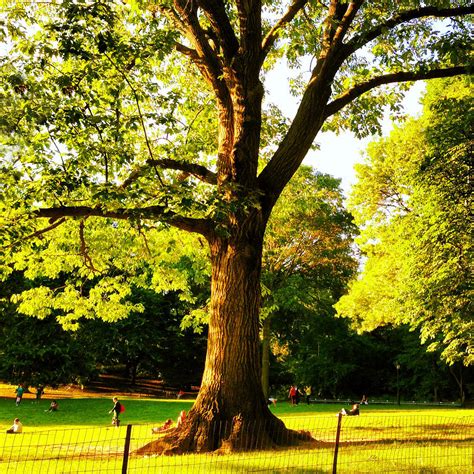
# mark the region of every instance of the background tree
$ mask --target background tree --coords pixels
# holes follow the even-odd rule
[[[5,108],[2,120],[2,246],[7,249],[4,270],[33,261],[32,252],[76,272],[77,282],[39,301],[55,300],[73,325],[80,314],[119,318],[137,309],[126,303],[128,295],[127,266],[157,249],[144,235],[159,222],[201,235],[209,245],[212,274],[207,360],[201,390],[185,426],[169,439],[173,450],[213,450],[225,440],[230,447],[239,442],[245,420],[265,422],[266,429],[257,436],[260,443],[292,438],[280,435],[285,428],[267,409],[260,382],[259,323],[261,258],[266,223],[279,196],[304,159],[315,138],[325,123],[334,129],[348,127],[360,135],[376,130],[384,105],[397,106],[400,90],[373,92],[385,84],[465,74],[468,70],[469,26],[462,19],[474,10],[468,2],[433,1],[430,5],[415,1],[380,2],[331,0],[327,5],[305,0],[287,2],[183,0],[112,2],[79,2],[67,0],[57,4],[7,2],[1,33],[8,49],[2,61],[1,95]],[[264,73],[284,55],[295,68],[311,57],[309,72],[298,78],[294,92],[300,96],[298,109],[290,125],[276,136],[264,135],[271,127],[263,127]],[[88,302],[81,298],[79,281],[106,270],[111,261],[120,260],[115,229],[128,237],[128,262],[114,278],[100,279],[88,294]],[[213,422],[229,421],[238,416],[244,423],[235,423],[232,434],[213,429]],[[162,285],[178,285],[154,266]],[[432,19],[445,20],[447,25],[437,29]]]
[[[13,292],[29,288],[33,283],[24,278],[20,272],[14,272],[0,288],[0,333],[3,342],[0,351],[0,355],[2,362],[0,369],[0,379],[15,383],[23,383],[27,386],[48,385],[53,386],[69,383],[80,383],[93,377],[96,373],[96,362],[93,351],[84,351],[83,341],[76,334],[64,331],[53,315],[41,319],[20,315],[16,311],[15,305],[10,300]]]
[[[101,320],[90,320],[82,322],[77,332],[87,351],[95,355],[97,363],[128,377],[131,385],[135,385],[137,377],[149,377],[162,380],[167,386],[188,388],[192,385],[199,386],[202,375],[205,356],[205,332],[197,335],[190,329],[181,329],[182,319],[193,309],[188,302],[180,301],[178,292],[159,294],[151,290],[133,288],[131,299],[143,306],[143,312],[133,312],[128,317],[113,323]]]
[[[473,127],[472,102],[469,84],[460,80],[450,79],[430,84],[424,102],[424,113],[420,119],[411,121],[393,132],[390,137],[374,144],[369,151],[367,163],[359,168],[359,181],[354,190],[351,205],[357,221],[364,229],[361,235],[361,241],[367,260],[362,277],[354,282],[348,295],[344,296],[337,305],[338,314],[350,316],[359,328],[368,329],[389,323],[407,323],[413,328],[419,328],[422,342],[429,342],[428,350],[441,350],[441,357],[450,364],[461,362],[467,366],[472,365],[474,354],[472,334],[474,327],[469,269],[472,252],[470,223],[471,193],[470,189]]]
[[[131,301],[141,305],[143,311],[130,313],[129,317],[112,323],[101,319],[81,319],[76,329],[64,329],[53,313],[41,319],[18,314],[17,305],[10,301],[12,293],[41,286],[55,289],[57,282],[26,280],[20,272],[13,272],[0,288],[0,333],[4,342],[0,351],[2,363],[0,370],[0,379],[15,383],[22,383],[35,386],[39,384],[54,386],[71,383],[86,385],[97,378],[100,373],[112,371],[130,379],[133,386],[137,376],[159,378],[167,385],[186,387],[200,384],[205,356],[205,333],[197,335],[189,329],[181,329],[182,318],[194,308],[188,301],[182,301],[178,292],[159,294],[154,291],[132,287]]]
[[[340,181],[329,176],[315,173],[308,167],[301,167],[292,179],[272,213],[265,237],[263,257],[262,284],[264,288],[264,295],[262,300],[263,338],[263,372],[262,377],[264,389],[268,396],[269,374],[269,355],[272,336],[272,322],[276,319],[283,320],[274,322],[277,328],[287,328],[283,331],[296,337],[286,339],[285,344],[299,343],[295,332],[288,329],[299,327],[301,333],[307,329],[306,318],[322,319],[333,316],[332,306],[342,294],[349,280],[357,268],[357,262],[351,247],[356,230],[352,217],[344,208]],[[274,333],[275,344],[279,346],[284,341]],[[307,377],[297,379],[307,383]],[[324,322],[320,327],[323,334]],[[279,350],[288,351],[280,346]]]

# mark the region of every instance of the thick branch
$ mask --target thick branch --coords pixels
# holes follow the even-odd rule
[[[262,5],[260,0],[236,0],[236,4],[239,18],[240,34],[240,44],[243,55],[250,59],[250,62],[245,65],[251,68],[259,71],[260,65],[258,61],[261,57],[262,27],[261,21]],[[256,60],[257,64],[251,64]]]
[[[201,165],[169,159],[161,159],[159,160],[147,160],[145,164],[132,172],[128,178],[119,186],[120,189],[124,189],[141,176],[152,167],[156,167],[182,171],[196,177],[202,181],[211,184],[217,184],[217,175]]]
[[[77,206],[62,206],[53,208],[41,208],[33,212],[33,215],[38,218],[51,218],[55,220],[60,218],[71,217],[99,217],[126,220],[140,218],[158,220],[186,231],[199,233],[205,236],[209,236],[211,229],[210,222],[205,219],[199,219],[180,216],[171,211],[166,206],[152,206],[132,209],[122,208],[114,210],[107,210],[99,207]]]
[[[327,118],[336,113],[348,104],[363,94],[374,88],[385,84],[412,81],[425,80],[437,78],[450,77],[469,73],[468,67],[464,66],[459,66],[443,69],[434,69],[430,71],[419,71],[399,72],[375,77],[365,82],[358,84],[330,103],[326,106],[324,117]]]
[[[364,34],[359,35],[353,38],[346,46],[345,57],[347,57],[388,30],[392,29],[401,24],[416,19],[430,17],[442,18],[468,15],[474,13],[474,4],[466,7],[448,8],[439,8],[431,6],[410,10],[403,11]]]
[[[300,103],[298,110],[288,131],[270,161],[261,172],[258,178],[258,183],[265,196],[263,207],[265,213],[269,213],[284,188],[301,164],[313,142],[324,121],[324,111],[331,92],[330,84],[323,74],[317,75],[313,74]]]
[[[193,49],[181,44],[181,43],[176,42],[175,45],[175,49],[179,52],[189,57],[192,61],[196,63],[199,61],[199,57],[196,51]]]
[[[223,2],[219,0],[201,0],[200,5],[209,20],[222,48],[223,53],[227,63],[229,64],[237,52],[239,47],[239,43],[228,17]]]
[[[228,102],[229,92],[222,78],[223,74],[222,65],[217,53],[211,46],[199,22],[197,15],[197,2],[189,0],[174,0],[176,12],[179,17],[180,24],[184,26],[186,36],[193,46],[198,56],[196,63],[205,79],[212,87],[218,99],[222,103]]]
[[[204,166],[192,163],[182,162],[177,161],[172,159],[162,159],[160,160],[155,160],[155,164],[160,167],[169,169],[178,170],[188,173],[194,176],[202,181],[213,185],[217,184],[217,177],[216,173],[210,171]]]
[[[291,4],[286,12],[277,22],[270,30],[265,37],[262,42],[262,62],[277,39],[281,30],[285,28],[295,17],[304,7],[308,2],[308,0],[293,0],[292,4]]]
[[[364,2],[364,0],[359,0],[350,2],[335,32],[333,40],[333,45],[337,45],[341,44],[355,17],[358,11]]]
[[[162,5],[156,5],[156,9],[160,11],[172,24],[176,29],[185,35],[187,33],[185,24],[182,21],[178,14],[173,8]]]

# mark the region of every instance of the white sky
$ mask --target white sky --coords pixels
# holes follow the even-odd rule
[[[374,141],[377,137],[369,137],[363,140],[359,140],[350,132],[345,132],[338,135],[331,132],[319,133],[316,140],[320,147],[320,151],[310,151],[305,159],[304,163],[312,166],[319,171],[341,179],[341,184],[346,196],[356,179],[354,169],[354,164],[362,161],[362,154],[370,141]],[[288,92],[288,78],[289,74],[286,68],[280,67],[270,73],[266,82],[266,86],[269,90],[269,101],[276,104],[285,114],[292,118],[296,110],[298,103]],[[424,89],[424,83],[419,82],[409,91],[403,103],[406,113],[413,116],[421,113],[420,97]],[[383,121],[383,134],[387,135],[393,126],[388,116]]]

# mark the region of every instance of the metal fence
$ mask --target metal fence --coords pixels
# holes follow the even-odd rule
[[[315,441],[301,443],[296,447],[275,447],[271,449],[259,449],[258,444],[251,452],[244,449],[230,454],[191,454],[167,456],[154,454],[143,448],[160,437],[152,432],[152,425],[132,425],[105,428],[63,429],[25,432],[20,434],[0,434],[0,474],[6,474],[127,473],[180,473],[286,473],[290,471],[294,473],[442,473],[471,474],[474,470],[474,417],[452,418],[412,415],[397,416],[364,414],[363,416],[305,416],[282,418],[288,428],[309,431]],[[244,428],[250,434],[249,439],[262,439],[267,427],[249,422]],[[227,430],[229,426],[219,425],[215,430]]]

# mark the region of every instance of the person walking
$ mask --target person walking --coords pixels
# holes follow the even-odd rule
[[[43,394],[44,394],[44,389],[42,385],[38,385],[36,389],[36,403],[39,403]]]
[[[22,400],[23,395],[24,393],[24,389],[23,384],[20,383],[18,387],[16,389],[16,406],[19,406]]]
[[[122,406],[117,397],[113,397],[114,406],[113,407],[109,412],[109,414],[113,413],[112,421],[112,425],[114,425],[119,428],[120,423],[119,416],[122,411]]]

